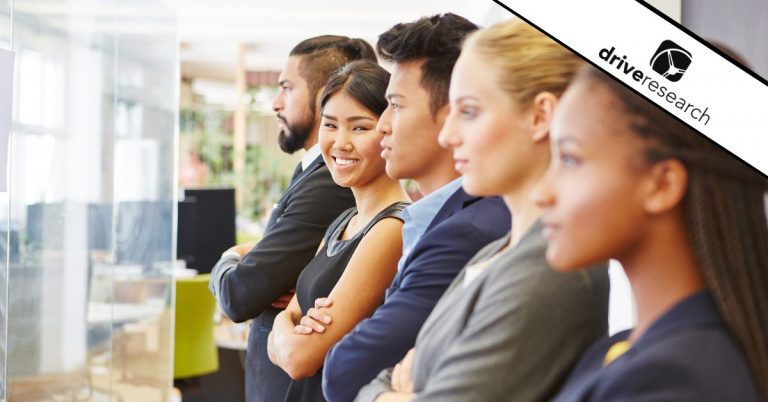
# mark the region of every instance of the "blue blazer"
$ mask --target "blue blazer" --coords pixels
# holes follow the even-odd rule
[[[629,350],[609,364],[603,365],[604,356],[613,344],[628,337],[629,330],[599,341],[587,351],[554,401],[559,402],[594,401],[660,402],[664,401],[687,402],[759,402],[757,388],[744,355],[725,327],[712,296],[708,291],[701,291],[687,298],[675,306],[654,323],[636,342]]]
[[[420,328],[446,289],[469,260],[484,246],[506,234],[510,229],[511,218],[508,209],[499,197],[481,198],[468,195],[460,187],[445,203],[415,245],[387,291],[385,303],[375,311],[373,315],[359,324],[330,350],[325,361],[323,381],[323,389],[326,399],[331,402],[352,401],[362,387],[375,378],[381,370],[395,365],[413,347]]]

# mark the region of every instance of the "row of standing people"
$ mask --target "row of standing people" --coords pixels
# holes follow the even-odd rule
[[[655,401],[667,400],[758,401],[768,382],[768,302],[761,290],[768,282],[768,230],[762,198],[768,183],[684,126],[598,71],[585,68],[582,60],[521,21],[507,21],[482,30],[462,17],[447,13],[397,25],[378,37],[378,56],[393,64],[391,75],[376,63],[376,52],[363,40],[328,35],[306,40],[294,48],[280,77],[280,91],[273,105],[281,128],[279,142],[284,151],[308,150],[271,217],[261,241],[228,249],[212,271],[211,288],[224,311],[236,321],[253,319],[246,358],[246,393],[248,401],[491,401]],[[637,301],[637,327],[606,338],[609,283],[606,262],[612,258],[622,263]],[[425,197],[411,205],[399,182],[411,178]]]

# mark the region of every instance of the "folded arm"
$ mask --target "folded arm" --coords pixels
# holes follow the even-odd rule
[[[513,397],[516,401],[529,402],[549,399],[565,378],[585,348],[593,341],[588,334],[598,332],[591,329],[591,324],[603,326],[592,318],[592,289],[578,284],[581,274],[564,274],[529,266],[529,264],[545,265],[542,249],[537,261],[510,262],[509,266],[486,273],[485,282],[480,296],[474,303],[473,311],[460,335],[449,344],[443,346],[437,359],[429,364],[429,375],[417,391],[416,401],[457,402],[471,399],[492,400],[506,400]],[[522,277],[503,274],[512,270],[530,270],[531,274]]]
[[[254,318],[270,306],[273,302],[293,288],[301,271],[312,258],[328,225],[353,201],[348,189],[337,187],[328,174],[328,177],[310,177],[295,191],[283,212],[263,238],[241,259],[233,253],[225,253],[212,271],[210,286],[222,309],[232,320],[239,322]],[[312,174],[322,175],[321,171]]]
[[[404,275],[399,287],[391,289],[386,301],[370,318],[366,319],[331,349],[325,363],[323,382],[324,395],[329,402],[346,402],[352,400],[362,387],[377,376],[383,369],[394,366],[414,346],[419,330],[446,289],[455,278],[458,273],[478,250],[494,239],[487,236],[471,223],[462,223],[442,226],[430,232],[417,243],[407,265],[400,275]],[[336,317],[331,314],[334,323]],[[334,304],[340,303],[333,299]]]
[[[402,247],[402,221],[389,218],[377,223],[360,242],[341,277],[329,296],[336,301],[327,311],[334,317],[333,324],[321,333],[299,334],[293,331],[302,314],[291,306],[276,318],[272,333],[273,342],[269,343],[275,357],[274,363],[282,368],[295,380],[313,375],[322,365],[328,350],[360,321],[371,314],[381,303],[386,288],[393,278]]]

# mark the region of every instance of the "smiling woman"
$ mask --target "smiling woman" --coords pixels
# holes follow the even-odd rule
[[[383,135],[376,130],[378,118],[387,106],[387,100],[381,95],[385,90],[390,75],[382,68],[374,63],[361,61],[348,64],[329,80],[320,100],[322,119],[319,134],[319,142],[322,153],[334,179],[339,185],[347,187],[357,187],[366,185],[377,180],[391,181],[386,175],[384,169],[384,160],[380,157],[381,149],[380,142]]]
[[[387,105],[384,95],[390,75],[376,63],[359,61],[348,64],[331,77],[320,99],[322,119],[319,135],[320,148],[335,182],[341,186],[350,187],[355,197],[356,207],[346,211],[330,225],[317,254],[301,273],[296,286],[296,294],[287,309],[277,316],[269,341],[270,359],[293,377],[285,401],[324,401],[322,390],[322,365],[328,350],[383,301],[384,293],[395,273],[402,246],[400,213],[408,204],[406,195],[397,181],[386,176],[384,160],[380,156],[382,135],[376,128],[379,117]],[[334,317],[333,325],[307,333],[301,319],[314,307],[314,299],[331,296],[335,303],[326,310]]]

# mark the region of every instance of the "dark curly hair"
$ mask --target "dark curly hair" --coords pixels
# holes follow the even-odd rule
[[[452,69],[461,52],[462,43],[468,34],[480,28],[463,17],[450,13],[421,18],[415,22],[397,24],[379,36],[377,44],[377,50],[382,59],[392,62],[399,63],[409,61],[425,60],[421,70],[422,76],[420,85],[430,93],[430,110],[434,116],[448,101],[448,93]]]
[[[352,61],[359,60],[365,60],[376,61],[376,55],[372,46],[366,40],[336,35],[323,35],[304,40],[295,46],[290,52],[290,56],[302,56],[299,66],[299,73],[307,83],[310,97],[309,101],[311,110],[315,110],[315,101],[317,92],[325,85],[331,75],[342,66]]]

